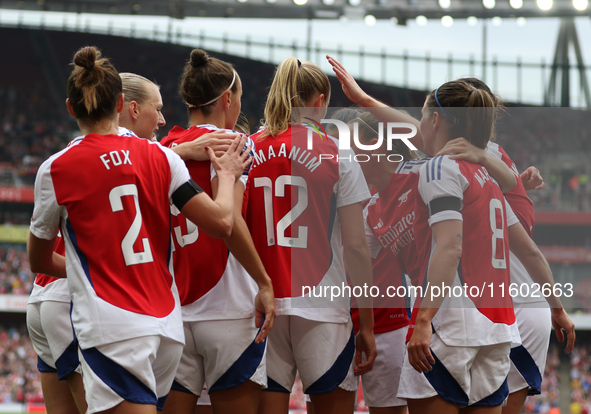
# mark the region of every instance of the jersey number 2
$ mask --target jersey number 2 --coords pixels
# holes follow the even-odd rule
[[[289,237],[285,236],[285,230],[301,215],[308,205],[308,200],[307,183],[304,178],[300,176],[282,175],[275,180],[275,197],[285,197],[285,187],[288,185],[298,187],[298,199],[296,205],[282,218],[278,221],[276,226],[277,238],[277,245],[285,247],[302,248],[307,248],[308,232],[307,226],[298,226],[298,237]],[[256,188],[263,187],[265,217],[268,247],[275,245],[275,227],[273,221],[274,217],[273,210],[273,183],[269,177],[257,177],[253,180]]]
[[[122,197],[127,196],[133,196],[136,211],[136,215],[130,227],[122,241],[121,247],[125,262],[127,266],[138,264],[153,262],[153,258],[148,238],[142,238],[143,252],[134,252],[133,247],[139,235],[142,225],[142,218],[138,198],[138,191],[135,184],[128,184],[115,187],[109,192],[109,199],[111,206],[113,212],[123,211]]]

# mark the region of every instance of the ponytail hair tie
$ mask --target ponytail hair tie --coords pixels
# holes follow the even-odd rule
[[[468,96],[470,97],[472,94],[476,89],[475,87],[474,89],[473,89],[470,91]]]
[[[203,60],[193,61],[193,59],[190,63],[193,68],[197,68],[206,64],[207,62],[207,60]]]
[[[300,68],[302,63],[301,62],[298,58],[297,60],[298,66],[298,68]]]

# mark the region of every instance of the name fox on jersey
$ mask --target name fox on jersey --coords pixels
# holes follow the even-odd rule
[[[109,162],[113,164],[113,166],[118,166],[123,164],[127,164],[132,165],[132,163],[129,157],[130,151],[128,150],[121,150],[117,151],[112,151],[108,153],[103,154],[99,157],[105,166],[108,171],[112,168],[109,166]],[[120,151],[123,156],[123,160],[119,154]]]

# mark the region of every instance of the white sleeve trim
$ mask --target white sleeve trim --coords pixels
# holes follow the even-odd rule
[[[59,229],[62,207],[57,204],[56,196],[51,174],[51,167],[52,163],[60,153],[59,153],[44,162],[39,169],[37,175],[35,182],[34,195],[35,201],[33,214],[30,226],[30,230],[33,235],[41,239],[50,240],[57,236]]]
[[[507,227],[510,227],[516,224],[520,224],[519,220],[515,214],[507,200],[505,198],[505,206],[507,218]]]
[[[160,149],[164,152],[167,157],[169,163],[171,174],[171,181],[169,189],[169,199],[171,198],[173,193],[182,185],[191,179],[189,172],[184,162],[179,155],[170,149],[163,146],[159,144],[157,144]]]

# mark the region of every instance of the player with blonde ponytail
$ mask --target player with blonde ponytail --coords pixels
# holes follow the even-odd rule
[[[350,150],[339,150],[337,141],[329,136],[318,136],[316,126],[325,115],[330,97],[330,84],[326,75],[317,65],[291,57],[278,66],[266,103],[263,129],[252,137],[257,146],[257,154],[249,180],[250,191],[247,220],[258,252],[273,281],[277,316],[273,330],[270,334],[267,356],[268,388],[263,392],[259,413],[287,413],[290,393],[298,370],[306,394],[310,394],[313,408],[318,413],[353,413],[356,386],[354,374],[359,375],[371,370],[376,353],[373,332],[373,316],[370,303],[360,297],[361,329],[355,340],[353,335],[348,296],[330,303],[330,298],[315,298],[302,292],[306,287],[317,289],[324,285],[346,283],[345,266],[354,286],[371,285],[371,263],[363,229],[362,204],[370,196],[360,168]],[[306,146],[310,135],[314,148]],[[367,359],[362,362],[363,352]]]

